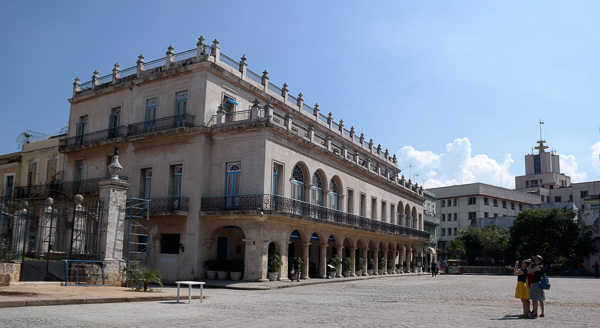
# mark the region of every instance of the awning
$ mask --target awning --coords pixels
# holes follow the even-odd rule
[[[229,102],[235,105],[238,105],[235,101],[229,98],[226,98],[228,102]]]

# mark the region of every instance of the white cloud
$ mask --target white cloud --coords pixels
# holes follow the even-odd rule
[[[397,154],[399,165],[406,178],[410,178],[418,183],[430,188],[477,182],[487,183],[514,189],[514,176],[509,173],[508,169],[514,162],[510,154],[506,154],[500,163],[484,154],[478,154],[472,157],[472,148],[469,138],[456,139],[446,145],[444,153],[436,154],[430,151],[419,151],[410,146],[402,147]],[[419,174],[418,179],[415,174]]]
[[[600,141],[592,145],[591,148],[592,153],[590,157],[592,165],[592,166],[597,174],[598,175],[600,175]]]
[[[578,168],[578,164],[577,164],[575,156],[569,155],[559,154],[560,158],[560,169],[561,173],[571,177],[571,182],[573,183],[586,181],[587,177],[587,172],[580,172],[582,173],[577,172]]]

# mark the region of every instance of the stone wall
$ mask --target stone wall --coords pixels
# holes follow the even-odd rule
[[[16,282],[20,281],[21,269],[21,263],[0,263],[0,286],[8,286],[12,282]]]

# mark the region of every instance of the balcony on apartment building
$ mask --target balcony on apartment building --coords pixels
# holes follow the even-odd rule
[[[88,195],[95,195],[99,194],[99,182],[110,180],[110,176],[103,177],[68,181],[57,181],[44,184],[18,187],[14,187],[12,194],[13,199],[43,199],[49,197],[73,196],[77,194]],[[128,180],[128,177],[124,176],[119,176],[119,179],[124,180]]]
[[[256,194],[258,195],[210,196],[201,197],[201,211],[206,215],[216,214],[223,215],[233,214],[232,211],[243,212],[247,214],[258,214],[262,211],[265,214],[278,215],[290,215],[306,217],[315,222],[340,226],[344,226],[348,228],[380,233],[386,233],[399,236],[416,238],[428,241],[431,235],[427,232],[403,226],[376,220],[318,205],[277,195],[263,194]]]
[[[71,151],[80,146],[97,145],[119,141],[123,138],[161,131],[180,128],[181,127],[193,127],[195,116],[190,114],[180,114],[177,115],[140,122],[99,131],[92,132],[61,139],[59,147],[61,152],[66,152]]]
[[[150,214],[153,216],[169,216],[173,215],[178,216],[187,216],[189,211],[189,196],[168,196],[166,197],[151,197],[146,199],[150,199]]]

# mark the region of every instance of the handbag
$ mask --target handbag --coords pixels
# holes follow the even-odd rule
[[[545,290],[549,290],[551,288],[551,284],[550,284],[548,276],[545,274],[543,274],[540,281],[540,288]]]

